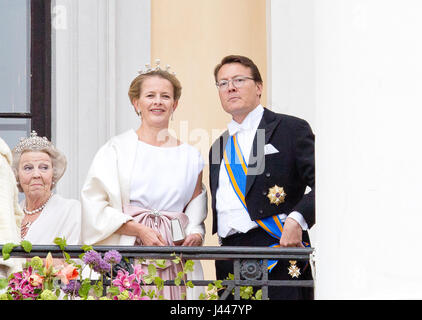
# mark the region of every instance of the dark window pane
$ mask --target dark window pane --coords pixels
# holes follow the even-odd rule
[[[10,149],[12,149],[16,146],[19,141],[21,137],[28,137],[30,132],[30,119],[0,119],[0,135],[3,140],[9,145]]]
[[[0,113],[30,112],[30,68],[30,48],[31,44],[30,39],[30,0],[0,0],[0,41],[1,45],[0,56]]]

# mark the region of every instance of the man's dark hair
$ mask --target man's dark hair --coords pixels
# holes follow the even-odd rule
[[[252,60],[244,56],[238,55],[231,55],[224,57],[221,62],[215,67],[214,72],[215,81],[217,82],[217,75],[219,71],[223,65],[233,63],[237,63],[241,64],[246,67],[250,68],[252,73],[252,77],[256,83],[258,83],[262,84],[263,82],[259,71],[258,68]]]

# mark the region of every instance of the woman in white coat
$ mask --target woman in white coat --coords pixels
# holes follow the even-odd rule
[[[21,221],[23,217],[23,213],[18,204],[18,191],[14,174],[11,167],[12,163],[12,154],[7,144],[0,137],[0,244],[13,243],[17,244],[20,243],[20,229]],[[0,278],[6,277],[12,273],[20,271],[22,268],[22,263],[25,260],[12,258],[5,261],[0,258]]]
[[[24,138],[17,144],[13,150],[13,161],[12,166],[16,179],[18,189],[25,194],[25,198],[21,204],[24,215],[21,226],[21,238],[30,242],[34,245],[53,245],[56,237],[65,238],[68,245],[76,245],[80,244],[81,223],[81,206],[79,201],[74,199],[67,199],[53,192],[58,182],[64,174],[67,164],[66,157],[45,137],[39,137],[35,131],[31,132],[30,137]]]
[[[130,130],[109,140],[95,155],[81,192],[82,210],[82,239],[85,244],[114,245],[172,246],[172,245],[197,246],[202,244],[205,231],[204,222],[207,212],[207,195],[202,183],[203,158],[195,148],[171,136],[168,131],[169,121],[177,107],[181,92],[181,84],[172,72],[161,69],[158,63],[156,68],[143,71],[132,81],[129,91],[129,97],[137,115],[142,119],[138,130]],[[172,220],[179,221],[186,235],[183,241],[176,243],[172,240],[171,227]],[[161,279],[174,279],[181,267],[172,263],[166,268],[157,270]],[[172,286],[164,288],[162,293],[165,299],[182,299],[183,290],[181,287]],[[203,279],[202,268],[199,261],[195,261],[194,273],[189,276],[193,279]],[[187,291],[187,299],[197,299],[201,290],[196,289]]]

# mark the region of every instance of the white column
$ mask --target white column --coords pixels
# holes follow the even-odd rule
[[[315,115],[315,91],[314,33],[313,29],[314,21],[314,0],[267,0],[268,66],[268,81],[263,85],[267,88],[268,100],[268,105],[273,111],[291,115],[305,119],[314,127]]]
[[[419,228],[422,222],[422,203],[420,199],[422,152],[421,142],[422,78],[422,43],[420,39],[422,4],[419,0],[329,0],[307,1],[272,0],[270,12],[271,97],[274,110],[300,116],[310,122],[316,134],[316,222],[312,238],[317,256],[316,299],[422,299],[422,277],[417,270],[421,264]]]
[[[66,154],[68,161],[68,168],[57,189],[63,196],[78,199],[82,185],[93,157],[98,149],[102,145],[112,136],[137,126],[139,122],[126,96],[130,82],[145,63],[150,61],[150,0],[127,0],[123,1],[109,0],[55,0],[52,5],[53,19],[53,38],[52,42],[53,78],[52,89],[53,95],[52,120],[53,128],[52,136],[57,147]]]
[[[422,204],[420,197],[422,150],[421,146],[422,74],[422,43],[420,39],[422,3],[416,0],[397,1],[391,0],[319,0],[315,5],[316,103],[317,151],[316,155],[317,191],[317,222],[318,226],[316,299],[422,299],[421,283],[422,277],[418,270],[422,261],[420,253],[420,226],[422,222]]]

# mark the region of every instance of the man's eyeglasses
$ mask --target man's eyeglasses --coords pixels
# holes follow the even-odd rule
[[[241,88],[247,80],[254,80],[253,78],[244,76],[240,76],[229,80],[221,80],[218,82],[216,82],[216,85],[218,89],[222,91],[227,90],[230,82],[232,82],[232,85],[236,88]]]

